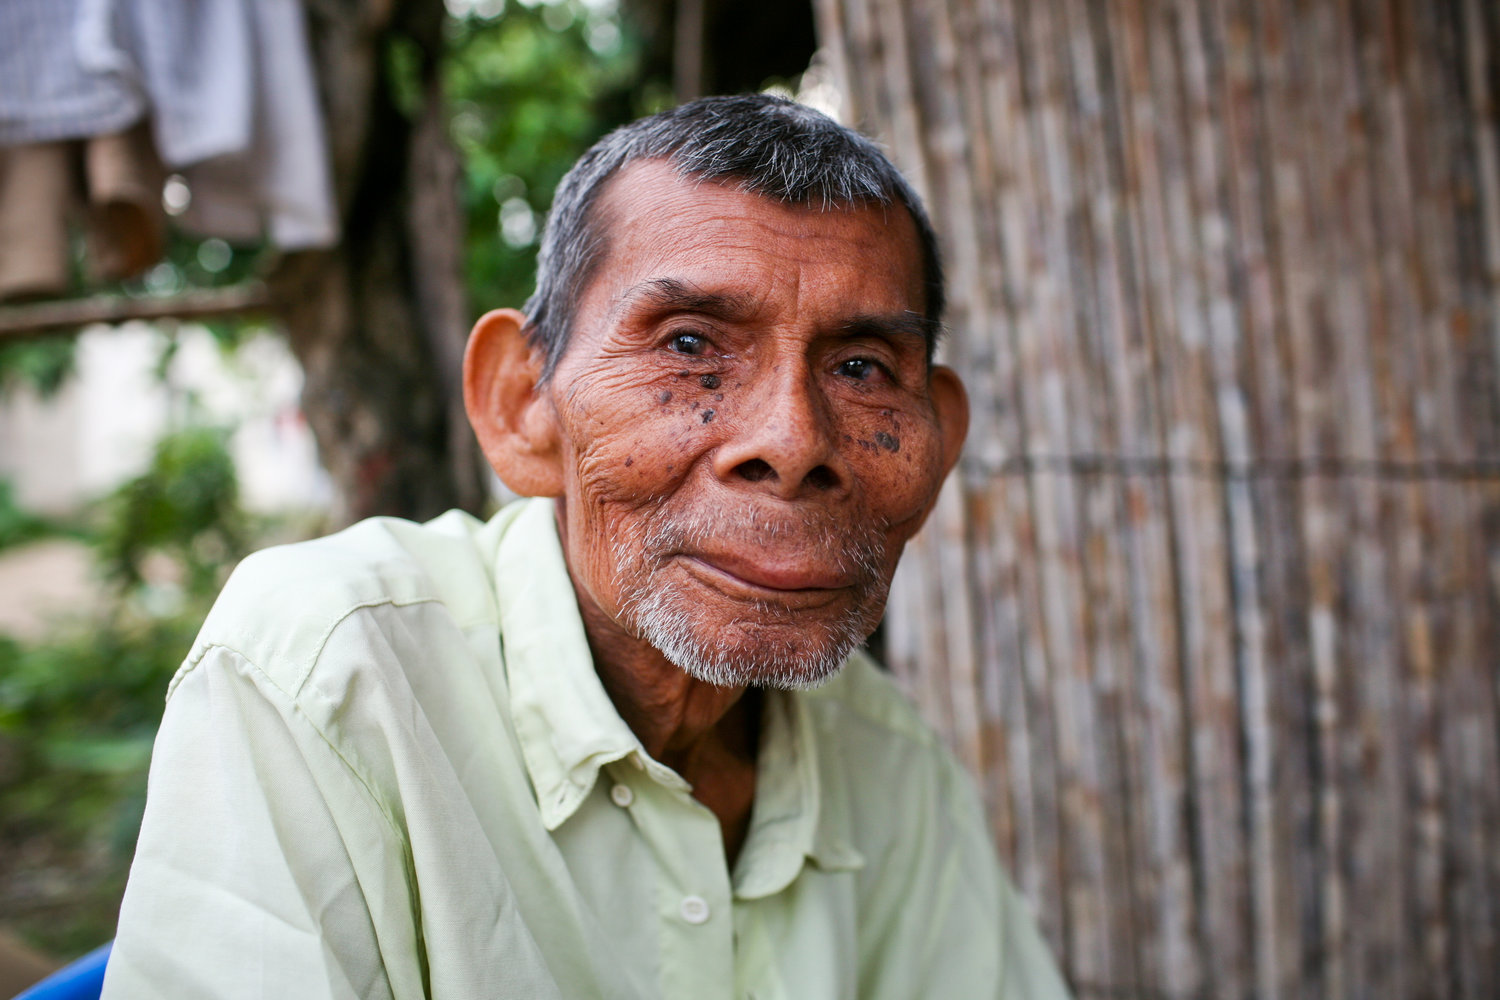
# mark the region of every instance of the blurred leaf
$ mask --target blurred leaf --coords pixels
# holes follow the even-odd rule
[[[20,385],[29,385],[45,398],[55,394],[74,370],[74,339],[69,335],[0,345],[0,396]]]
[[[24,509],[16,502],[13,486],[9,480],[0,478],[0,549],[36,539],[49,533],[53,530],[47,521]]]
[[[49,741],[42,747],[47,766],[86,775],[129,775],[144,770],[149,763],[152,744],[152,735],[132,737],[68,737]]]
[[[155,552],[176,560],[185,573],[184,584],[191,593],[205,593],[215,589],[222,569],[244,554],[245,518],[239,504],[237,473],[227,447],[227,433],[219,429],[196,427],[169,434],[158,443],[149,468],[143,474],[123,484],[105,501],[105,521],[95,544],[105,575],[124,589],[144,583],[146,560]]]
[[[633,115],[631,95],[638,84],[637,47],[612,16],[603,15],[574,0],[532,7],[511,3],[497,20],[475,16],[454,20],[449,33],[450,52],[444,66],[446,88],[452,111],[452,133],[466,164],[464,203],[468,221],[465,251],[467,285],[476,311],[523,304],[533,288],[536,240],[516,247],[505,241],[500,228],[501,206],[510,199],[522,197],[535,215],[537,233],[558,181],[582,152],[600,136]],[[601,53],[590,46],[603,36],[616,40]]]

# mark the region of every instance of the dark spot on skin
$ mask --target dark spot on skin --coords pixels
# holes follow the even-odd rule
[[[720,388],[721,380],[719,376],[711,374],[705,374],[700,377],[700,383],[704,389],[713,390]]]
[[[700,402],[695,400],[692,404],[691,410],[697,411],[700,405]]]
[[[665,404],[669,403],[673,397],[673,394],[669,391],[663,391],[659,396],[660,403]]]
[[[724,393],[714,393],[713,398],[716,402],[724,399]]]
[[[633,456],[627,456],[627,457],[624,463],[624,467],[630,467],[633,463]]]
[[[848,434],[846,433],[842,435],[842,440],[846,443],[852,443],[854,439]]]
[[[715,415],[715,409],[705,409],[702,415],[702,423],[706,424],[712,421]]]
[[[881,415],[886,418],[891,418],[893,415],[893,411],[890,409],[885,409],[881,411]]]
[[[872,451],[876,450],[876,445],[871,441],[860,439],[857,443],[863,450]]]
[[[892,453],[900,451],[900,441],[893,436],[882,431],[875,434],[875,442],[882,448]]]

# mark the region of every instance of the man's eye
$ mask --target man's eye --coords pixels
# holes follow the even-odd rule
[[[855,358],[841,362],[836,370],[840,375],[860,381],[866,381],[877,376],[881,370],[875,361],[864,358]]]
[[[673,351],[678,353],[697,356],[705,354],[708,349],[708,344],[705,338],[693,333],[678,333],[673,336],[669,342],[669,348]]]

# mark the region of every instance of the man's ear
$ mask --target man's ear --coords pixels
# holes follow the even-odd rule
[[[479,319],[470,334],[463,365],[463,388],[467,415],[488,461],[508,488],[522,496],[557,496],[563,491],[560,438],[552,402],[539,386],[545,360],[542,351],[533,347],[524,332],[527,320],[513,308],[490,311]]]
[[[953,468],[957,462],[966,437],[970,418],[970,409],[966,391],[958,374],[948,366],[934,365],[930,377],[930,389],[940,428],[944,478]]]

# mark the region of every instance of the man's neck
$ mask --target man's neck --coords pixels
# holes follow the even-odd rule
[[[742,703],[745,687],[721,687],[696,679],[666,659],[658,650],[641,640],[620,635],[619,631],[588,620],[599,612],[585,606],[583,617],[597,673],[615,706],[651,756],[687,775],[679,765],[688,763],[714,743],[753,762],[755,749],[753,736],[747,745]]]
[[[621,636],[617,630],[589,620],[598,609],[581,607],[598,677],[619,713],[653,758],[674,769],[693,787],[693,795],[719,817],[728,861],[733,863],[748,829],[754,794],[761,711],[760,691],[741,687],[721,687],[696,679],[666,659],[659,651],[640,640]]]

